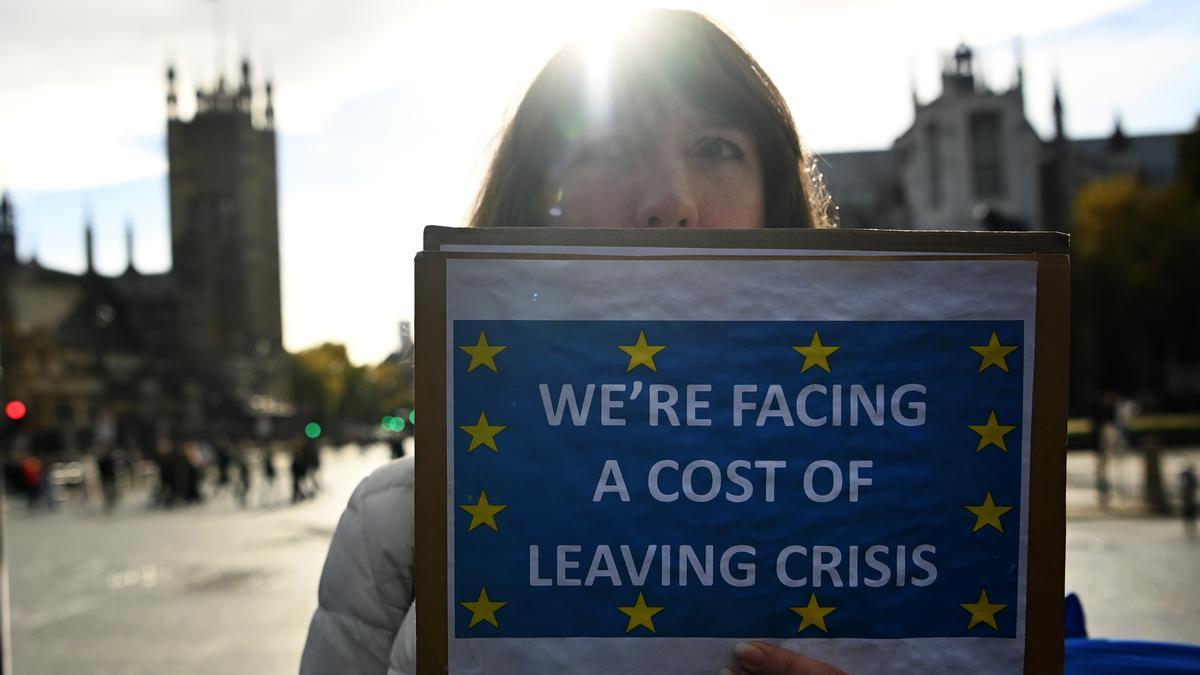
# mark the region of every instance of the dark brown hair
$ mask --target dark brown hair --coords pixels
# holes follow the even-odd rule
[[[780,92],[752,56],[727,32],[699,13],[680,10],[655,10],[644,14],[633,29],[614,45],[609,66],[608,101],[615,111],[662,105],[664,92],[676,92],[700,109],[740,125],[754,136],[761,157],[765,204],[765,220],[767,227],[830,227],[829,199],[813,160],[800,141],[789,110]],[[567,142],[583,129],[589,110],[586,56],[581,45],[567,45],[554,56],[535,79],[502,136],[470,220],[471,227],[548,225],[548,211],[555,203],[554,189],[544,183],[549,167],[559,159]]]

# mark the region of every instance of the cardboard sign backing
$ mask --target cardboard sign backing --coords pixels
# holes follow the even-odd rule
[[[1061,671],[1068,279],[1065,236],[1048,234],[798,231],[471,230],[430,228],[417,263],[417,408],[417,524],[418,659],[420,672],[593,672],[717,670],[731,664],[734,643],[765,639],[852,671],[888,670]]]

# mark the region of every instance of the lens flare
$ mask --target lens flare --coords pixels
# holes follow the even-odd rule
[[[588,113],[593,123],[606,121],[612,112],[610,90],[612,63],[624,37],[634,30],[638,15],[630,8],[618,8],[606,7],[586,18],[586,29],[577,41],[582,51],[585,69]]]

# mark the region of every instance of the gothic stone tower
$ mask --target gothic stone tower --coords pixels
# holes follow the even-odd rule
[[[221,379],[221,387],[245,408],[248,401],[283,397],[279,247],[277,195],[276,146],[271,83],[266,81],[261,108],[251,86],[250,64],[242,61],[240,86],[228,89],[223,76],[212,90],[196,90],[196,111],[191,121],[178,118],[174,67],[167,69],[169,192],[173,267],[179,294],[179,327],[184,349],[197,368]]]
[[[963,44],[944,62],[941,96],[926,104],[919,103],[914,95],[914,124],[894,143],[901,180],[914,227],[921,229],[1042,229],[1040,184],[1038,170],[1042,156],[1042,143],[1024,116],[1023,75],[1018,65],[1015,81],[1007,91],[991,91],[976,74],[972,49]]]

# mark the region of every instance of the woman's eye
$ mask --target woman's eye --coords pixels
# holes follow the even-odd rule
[[[588,142],[583,146],[580,157],[582,161],[607,161],[623,159],[632,156],[632,150],[628,142],[621,138],[611,137]]]
[[[697,143],[693,150],[693,155],[699,158],[718,161],[723,160],[736,160],[744,157],[744,151],[736,144],[723,138],[706,138]]]

